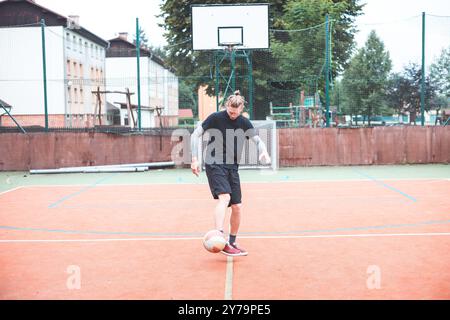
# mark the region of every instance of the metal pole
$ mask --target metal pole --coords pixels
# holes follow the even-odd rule
[[[253,69],[252,56],[252,52],[248,50],[247,60],[248,58],[248,63],[249,83],[249,115],[251,120],[255,119],[253,104],[254,83],[253,80]]]
[[[329,16],[327,13],[326,18],[326,68],[325,68],[326,86],[325,90],[326,96],[326,127],[329,128],[330,126],[330,97],[329,90],[330,82],[329,84],[330,79],[329,75],[330,75],[330,45],[329,24]]]
[[[220,70],[219,72],[220,65],[218,59],[219,61],[219,53],[220,52],[216,51],[214,56],[215,58],[215,84],[216,102],[216,111],[219,112],[219,107],[220,103],[219,98],[220,100],[220,91],[219,93],[220,88],[219,84],[220,78],[219,80],[220,74]]]
[[[142,130],[141,113],[141,93],[140,72],[140,35],[139,22],[139,18],[136,18],[136,38],[137,58],[137,81],[138,101],[138,128],[140,132]]]
[[[42,48],[43,69],[43,74],[44,94],[44,101],[45,121],[45,131],[48,132],[48,108],[47,87],[47,82],[46,61],[46,54],[45,33],[45,21],[43,18],[41,21]]]
[[[231,85],[232,93],[233,95],[236,90],[236,82],[235,71],[236,57],[236,53],[233,47],[231,50]]]
[[[426,88],[425,81],[425,20],[426,20],[425,16],[425,12],[423,12],[422,15],[422,67],[421,88],[421,125],[425,127],[425,92]]]

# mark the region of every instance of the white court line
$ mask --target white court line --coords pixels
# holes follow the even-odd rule
[[[226,279],[225,282],[225,295],[224,300],[232,301],[233,281],[233,277],[234,261],[233,257],[227,257]]]
[[[23,186],[21,186],[8,190],[1,192],[0,191],[0,196],[4,194],[5,194],[18,190],[23,188]]]
[[[366,238],[389,237],[428,237],[450,236],[450,232],[448,233],[414,233],[392,234],[359,234],[337,235],[323,235],[301,236],[241,236],[240,239],[261,239],[270,240],[293,239],[328,239],[351,238]],[[200,241],[204,238],[199,237],[159,238],[140,238],[96,239],[70,239],[26,240],[0,240],[0,244],[5,243],[84,243],[107,242],[158,242],[181,241]]]

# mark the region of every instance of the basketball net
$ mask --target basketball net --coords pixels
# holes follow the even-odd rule
[[[232,53],[235,49],[236,43],[231,43],[227,44],[224,44],[224,51],[226,51],[230,53]]]

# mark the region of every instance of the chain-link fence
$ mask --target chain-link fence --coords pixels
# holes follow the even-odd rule
[[[450,17],[430,15],[418,16],[376,26],[377,32],[369,34],[365,46],[355,49],[343,24],[331,18],[320,24],[296,30],[270,30],[271,44],[269,50],[202,52],[196,63],[201,64],[202,74],[183,76],[181,70],[170,68],[163,59],[144,46],[139,52],[140,82],[137,76],[137,51],[132,39],[123,34],[115,39],[103,40],[79,26],[47,26],[43,23],[5,26],[0,27],[0,130],[7,131],[6,127],[41,128],[127,128],[132,131],[138,128],[139,118],[142,128],[192,127],[197,121],[222,108],[224,98],[239,89],[247,101],[245,113],[252,119],[259,120],[273,119],[281,127],[307,127],[415,124],[436,125],[448,124],[450,91]],[[400,66],[394,63],[393,58],[410,63]]]

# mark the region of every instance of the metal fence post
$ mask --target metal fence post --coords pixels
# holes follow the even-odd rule
[[[45,131],[48,132],[48,126],[49,128],[48,119],[48,108],[47,87],[47,82],[46,61],[46,53],[45,32],[45,21],[43,18],[41,21],[41,27],[42,45],[42,49],[43,69],[43,74],[44,94],[44,100],[45,120]]]
[[[426,88],[425,81],[425,20],[426,20],[425,16],[425,12],[423,12],[422,15],[422,66],[421,87],[421,125],[424,126],[425,124],[425,92]]]
[[[142,130],[141,113],[141,93],[140,72],[140,35],[139,22],[139,18],[136,18],[136,38],[137,58],[137,77],[138,105],[138,128],[140,132]]]

